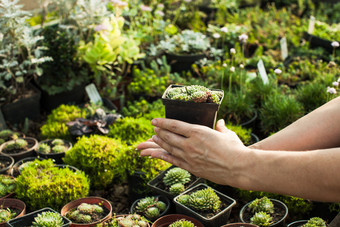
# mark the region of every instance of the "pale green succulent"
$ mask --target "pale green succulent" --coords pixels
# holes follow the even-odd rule
[[[261,197],[263,198],[253,200],[248,206],[251,210],[253,213],[262,212],[260,211],[265,212],[270,214],[274,213],[274,205],[269,198],[265,197]]]
[[[5,147],[5,150],[8,151],[23,149],[26,149],[28,145],[27,141],[23,139],[15,139],[17,140],[12,140],[7,143]]]
[[[138,201],[138,202],[135,208],[135,211],[138,213],[143,214],[146,218],[150,219],[154,219],[158,217],[166,208],[167,206],[164,202],[160,201],[159,200],[157,197],[146,197]]]
[[[170,186],[175,184],[178,183],[182,183],[183,185],[191,181],[191,174],[186,170],[176,167],[171,169],[166,172],[163,178],[163,182],[166,186]]]
[[[178,195],[183,192],[185,191],[185,186],[181,183],[178,183],[171,185],[169,189],[169,192],[173,195]]]
[[[326,222],[322,219],[318,217],[314,217],[310,219],[309,219],[307,223],[301,226],[304,227],[325,227],[327,226]]]
[[[64,145],[64,141],[61,139],[55,139],[50,143],[54,146],[59,145]]]
[[[64,224],[62,216],[58,213],[50,211],[46,211],[39,214],[34,218],[33,227],[60,227]]]
[[[112,220],[103,224],[98,225],[98,227],[139,227],[146,227],[148,226],[148,222],[143,216],[136,214],[130,214],[130,215],[118,217],[113,217]]]
[[[265,212],[257,212],[250,220],[251,224],[253,224],[261,226],[268,226],[272,224],[273,223],[271,215]]]
[[[16,213],[11,211],[8,207],[7,209],[0,209],[0,223],[6,222],[15,217],[16,215]]]
[[[77,210],[84,214],[103,213],[104,212],[103,208],[100,206],[96,204],[93,204],[83,203],[81,204],[77,207]]]
[[[48,154],[51,152],[51,148],[47,143],[43,143],[39,145],[38,150],[39,153]]]
[[[188,220],[182,219],[180,220],[178,220],[169,225],[169,227],[195,227],[195,224]]]
[[[57,145],[52,148],[52,153],[60,153],[65,152],[66,148],[64,145]]]
[[[16,184],[15,179],[12,178],[8,176],[4,175],[0,175],[0,197],[2,197],[10,193],[14,192],[16,188]]]
[[[150,219],[154,219],[158,217],[160,214],[160,209],[156,207],[150,207],[146,209],[144,213],[146,218]]]
[[[186,196],[185,199],[181,198],[183,196],[180,196],[178,202],[182,201],[183,202],[184,200],[184,205],[188,206],[192,208],[197,211],[204,211],[215,212],[219,210],[221,205],[221,201],[219,197],[212,188],[208,187],[207,188],[196,191],[190,194],[188,200]]]

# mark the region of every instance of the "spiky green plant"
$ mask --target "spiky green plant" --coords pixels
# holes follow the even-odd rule
[[[175,184],[178,183],[185,184],[189,182],[190,182],[191,176],[191,175],[188,171],[178,167],[174,167],[166,172],[163,178],[163,182],[166,186],[170,186]]]
[[[0,197],[2,197],[10,193],[14,192],[16,187],[16,183],[15,179],[14,179],[9,176],[0,174]]]
[[[64,225],[63,219],[61,215],[59,213],[50,211],[46,211],[39,214],[35,217],[33,223],[32,221],[33,227],[60,227]]]
[[[52,153],[61,153],[66,151],[66,147],[63,145],[57,145],[52,148]]]
[[[10,151],[17,150],[22,150],[27,148],[28,144],[26,140],[24,139],[15,139],[17,140],[12,140],[7,143],[4,149],[6,150],[4,151],[12,152]]]
[[[195,227],[195,224],[188,220],[182,219],[180,220],[178,220],[170,224],[169,227]]]
[[[257,212],[259,213],[255,213],[251,219],[250,218],[251,223],[256,225],[263,226],[269,226],[273,223],[271,215],[266,213],[267,212]]]
[[[250,208],[253,213],[261,212],[265,212],[270,214],[274,213],[274,205],[269,198],[265,197],[261,197],[263,198],[253,200],[248,206]]]
[[[51,152],[51,148],[47,143],[43,143],[39,145],[38,150],[39,153],[48,154]]]
[[[6,209],[2,208],[0,210],[0,223],[6,222],[15,217],[16,215],[16,213],[15,212],[11,212],[13,211],[9,208]]]
[[[160,201],[158,197],[145,197],[138,201],[136,206],[135,209],[136,212],[143,215],[147,218],[150,219],[154,219],[158,217],[166,208],[167,205],[164,202]]]
[[[169,189],[169,192],[173,195],[178,195],[183,192],[185,191],[185,187],[184,184],[180,183],[176,183],[172,185],[171,185]]]
[[[302,227],[325,227],[327,226],[326,222],[322,219],[318,217],[314,217],[310,218],[306,224],[302,225]]]
[[[208,188],[198,190],[188,195],[190,196],[188,198],[187,195],[183,195],[179,197],[177,201],[181,203],[184,202],[183,206],[184,205],[188,206],[197,211],[205,211],[216,212],[220,209],[221,205],[221,201],[219,197],[211,187],[206,187]],[[184,198],[180,198],[184,196],[186,196]]]

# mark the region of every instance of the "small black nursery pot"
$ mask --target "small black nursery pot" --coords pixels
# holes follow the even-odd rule
[[[217,113],[219,109],[221,103],[223,99],[224,94],[223,90],[213,89],[209,90],[215,92],[220,92],[220,99],[218,103],[210,102],[202,102],[188,101],[176,100],[167,98],[168,93],[171,89],[176,88],[185,87],[180,85],[170,85],[165,91],[162,96],[162,101],[165,107],[166,114],[166,118],[174,119],[179,120],[190,123],[195,124],[203,125],[212,128],[214,128],[216,120]]]

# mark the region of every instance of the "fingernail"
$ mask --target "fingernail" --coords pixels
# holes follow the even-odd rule
[[[157,142],[159,140],[158,136],[154,135],[153,134],[152,138],[154,142]]]
[[[155,119],[154,118],[151,122],[152,125],[156,125],[157,124],[157,120]]]
[[[156,127],[155,125],[154,130],[156,133],[159,131],[159,127]]]
[[[220,119],[219,121],[221,122],[219,123],[224,125],[225,123],[224,119]]]

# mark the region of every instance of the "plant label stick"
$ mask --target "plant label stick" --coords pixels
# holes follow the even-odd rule
[[[87,94],[90,99],[91,102],[95,104],[99,103],[98,102],[102,103],[102,98],[101,98],[99,93],[97,89],[93,83],[90,84],[85,87],[85,89]]]
[[[262,60],[263,59],[259,60],[258,64],[257,65],[260,75],[264,84],[268,84],[269,82],[267,74],[265,68],[264,64]]]
[[[310,17],[310,18],[308,30],[308,34],[312,34],[314,30],[315,21],[315,17],[313,16]]]
[[[284,37],[280,40],[281,52],[282,60],[284,61],[288,56],[288,50],[286,37]]]

